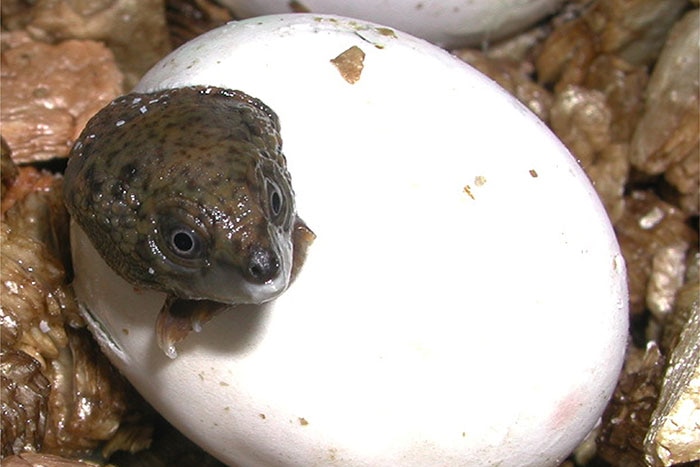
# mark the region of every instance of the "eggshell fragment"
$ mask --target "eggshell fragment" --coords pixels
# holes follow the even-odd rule
[[[603,208],[580,167],[543,123],[491,81],[441,49],[390,28],[339,17],[311,15],[278,15],[231,23],[195,39],[161,61],[140,81],[137,92],[189,85],[212,85],[241,90],[262,100],[278,113],[299,214],[317,235],[297,281],[276,301],[260,306],[240,306],[220,314],[179,346],[177,359],[169,360],[157,346],[153,326],[164,295],[131,287],[107,268],[78,228],[72,228],[77,291],[93,329],[110,358],[153,405],[189,437],[228,464],[245,466],[336,465],[369,466],[490,465],[556,466],[592,428],[609,399],[621,367],[627,333],[627,293],[624,262]],[[354,47],[363,51],[350,60],[351,80],[337,58]]]
[[[500,39],[524,29],[557,10],[563,2],[562,0],[474,0],[467,2],[460,0],[421,1],[417,0],[387,0],[379,2],[375,0],[305,0],[299,1],[277,0],[221,0],[222,4],[229,7],[241,18],[302,11],[324,14],[335,14],[385,24],[446,47],[454,47],[479,44]]]

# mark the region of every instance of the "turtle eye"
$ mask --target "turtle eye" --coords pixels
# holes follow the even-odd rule
[[[201,253],[201,241],[195,232],[183,229],[179,229],[171,232],[169,244],[171,250],[178,256],[189,259],[199,257]]]
[[[284,204],[284,196],[278,185],[270,179],[266,179],[266,189],[268,197],[268,203],[270,212],[272,217],[276,218],[283,212]]]
[[[206,257],[208,245],[208,238],[203,226],[199,225],[195,220],[179,212],[171,212],[161,218],[160,227],[160,236],[164,252],[170,256],[173,260],[187,261],[200,260]]]

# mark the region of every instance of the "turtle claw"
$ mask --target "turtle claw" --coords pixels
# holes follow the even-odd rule
[[[178,357],[175,345],[184,340],[191,331],[200,332],[203,324],[207,322],[216,314],[228,305],[222,303],[206,300],[188,300],[172,296],[168,296],[157,317],[155,328],[158,347],[171,359]]]
[[[291,277],[290,282],[293,282],[299,272],[305,261],[308,248],[313,242],[317,236],[314,233],[298,216],[297,218],[292,231],[293,255]]]

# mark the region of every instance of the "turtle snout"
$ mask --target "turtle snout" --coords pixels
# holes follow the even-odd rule
[[[272,280],[277,276],[280,270],[280,261],[278,255],[272,250],[258,246],[251,248],[245,273],[247,279],[251,282],[262,284]]]

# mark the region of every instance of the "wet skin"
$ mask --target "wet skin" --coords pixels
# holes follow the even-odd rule
[[[174,345],[220,310],[231,305],[251,303],[258,304],[274,299],[286,289],[303,263],[308,246],[315,236],[296,214],[294,195],[282,148],[278,118],[272,110],[260,101],[241,92],[212,87],[188,87],[145,94],[132,93],[116,99],[91,119],[74,145],[65,175],[65,202],[73,219],[87,235],[107,264],[133,285],[165,292],[168,296],[155,324],[159,346],[172,358],[176,355]]]

